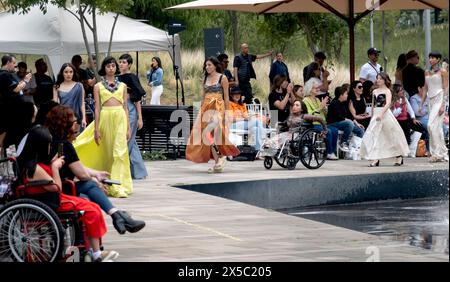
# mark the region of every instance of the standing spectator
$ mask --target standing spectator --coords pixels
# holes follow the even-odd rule
[[[66,106],[72,109],[77,117],[78,123],[81,125],[80,132],[84,130],[87,125],[86,118],[86,114],[84,102],[85,91],[83,86],[78,80],[78,75],[74,66],[69,63],[63,64],[57,77],[57,80],[55,84],[54,91],[53,100],[60,103],[61,105]]]
[[[142,129],[143,125],[143,122],[141,106],[141,99],[146,94],[140,83],[139,79],[136,74],[131,73],[131,67],[133,60],[129,54],[122,54],[119,59],[119,63],[120,75],[118,76],[119,80],[127,85],[128,95],[128,105],[129,117],[131,132],[131,138],[128,143],[128,150],[130,161],[130,165],[131,175],[133,179],[145,179],[148,175],[142,156],[135,138],[138,130]]]
[[[360,74],[359,73],[360,81],[363,82],[363,83],[368,80],[373,82],[374,83],[376,82],[377,78],[376,78],[378,74],[383,71],[382,70],[381,66],[377,63],[379,56],[381,52],[375,48],[370,48],[367,52],[368,57],[369,61],[361,67]]]
[[[319,63],[315,62],[312,62],[308,68],[307,78],[306,82],[310,81],[308,80],[313,80],[315,84],[319,86],[319,92],[317,96],[318,99],[322,100],[326,97],[330,96],[328,92],[329,88],[329,85],[330,81],[328,80],[329,72],[325,71],[323,74]]]
[[[92,55],[92,61],[89,57],[88,62],[88,67],[86,70],[86,77],[85,92],[87,97],[89,94],[93,95],[93,88],[97,81],[96,81],[94,69],[98,68],[97,67],[97,64],[96,55]]]
[[[354,81],[351,85],[349,92],[349,104],[350,118],[355,120],[359,122],[365,128],[367,128],[370,122],[370,115],[367,111],[367,105],[365,99],[362,97],[363,93],[363,84],[359,81]]]
[[[262,55],[255,55],[249,54],[249,45],[245,43],[241,45],[241,54],[237,55],[234,59],[233,65],[234,71],[234,77],[236,80],[236,85],[239,86],[245,97],[244,103],[249,104],[253,103],[253,98],[252,87],[250,81],[251,78],[256,79],[256,74],[253,67],[252,62],[256,61],[257,59],[261,59],[272,55],[272,51]]]
[[[348,143],[351,132],[352,133],[361,138],[363,137],[364,131],[361,127],[364,127],[354,119],[349,119],[348,102],[348,94],[350,86],[346,84],[342,86],[335,89],[335,97],[328,107],[327,121],[328,129],[338,131],[340,130],[344,132],[342,137],[340,146],[342,151],[347,152],[349,151],[349,143]]]
[[[407,66],[403,69],[402,73],[402,77],[403,87],[406,92],[408,99],[421,91],[425,84],[425,71],[417,66],[419,62],[419,54],[414,50],[410,50],[406,55],[407,62]]]
[[[32,73],[27,71],[28,68],[26,63],[24,62],[19,62],[17,66],[18,66],[18,69],[16,74],[15,74],[17,82],[23,80],[28,73]],[[23,94],[28,96],[32,96],[35,94],[36,90],[36,82],[34,78],[34,76],[33,75],[31,79],[23,91]]]
[[[324,76],[324,72],[328,78],[329,77],[329,73],[323,66],[326,59],[327,58],[324,52],[320,51],[314,54],[314,62],[319,64],[320,70],[321,71],[320,78],[322,80]],[[303,71],[303,78],[305,85],[308,80],[309,80],[308,75],[310,72],[309,68],[310,68],[312,64],[310,64],[304,68]]]
[[[53,99],[53,92],[54,80],[49,76],[46,73],[48,69],[47,63],[41,58],[35,61],[36,72],[34,75],[36,82],[36,92],[34,96],[34,100],[35,104],[39,107],[43,104]]]
[[[269,77],[270,81],[270,85],[272,85],[274,77],[277,75],[283,75],[287,77],[287,81],[290,83],[291,82],[287,65],[284,62],[284,58],[282,53],[278,52],[276,55],[276,59],[272,64],[270,70]]]
[[[148,84],[151,88],[152,92],[151,103],[149,104],[154,105],[160,105],[160,98],[163,93],[163,71],[161,61],[162,60],[158,57],[154,57],[153,56],[151,65],[151,69],[147,74]]]
[[[406,54],[400,54],[397,61],[397,65],[395,75],[395,84],[403,85],[403,81],[402,74],[403,70],[407,65],[407,63]]]
[[[20,94],[30,81],[32,76],[30,73],[25,76],[23,80],[18,81],[13,74],[17,68],[17,62],[15,57],[11,55],[4,55],[1,60],[2,64],[0,71],[0,147],[8,147],[9,145],[16,144],[16,141],[20,134],[15,130],[20,130],[23,123],[30,119],[26,117],[21,113],[29,108],[24,106]],[[7,140],[3,140],[6,136]]]
[[[72,65],[76,68],[76,72],[78,75],[79,80],[82,84],[86,86],[88,77],[87,76],[87,72],[86,70],[81,68],[82,62],[83,64],[82,57],[79,55],[74,55],[71,60]]]
[[[307,110],[306,106],[303,101],[304,97],[304,90],[303,86],[299,85],[294,85],[293,92],[295,100],[297,100],[301,102],[301,106],[302,110],[303,113],[307,113]]]
[[[229,58],[227,54],[220,54],[217,58],[221,64],[222,70],[222,72],[227,78],[228,79],[230,88],[234,87],[236,84],[235,80],[232,73],[231,72],[228,68],[229,62]]]

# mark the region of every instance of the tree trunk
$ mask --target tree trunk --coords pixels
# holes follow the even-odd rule
[[[92,26],[93,28],[92,33],[93,31],[94,46],[95,52],[97,59],[98,62],[100,58],[99,57],[100,53],[99,50],[98,37],[97,30],[96,13],[96,7],[93,7],[92,10],[92,16],[93,22]],[[99,80],[97,79],[97,81],[101,81]]]
[[[237,11],[230,11],[228,12],[230,19],[232,31],[232,46],[234,55],[239,53],[240,52],[239,43],[238,22]]]
[[[111,56],[111,52],[112,46],[113,36],[116,25],[119,15],[119,13],[117,13],[114,17],[114,21],[111,32],[110,37],[108,51],[107,56]]]

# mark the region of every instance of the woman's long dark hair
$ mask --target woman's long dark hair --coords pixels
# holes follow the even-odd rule
[[[210,57],[206,59],[203,66],[204,76],[204,83],[202,84],[205,84],[208,76],[209,75],[206,70],[206,63],[209,61],[215,66],[216,70],[216,72],[221,73],[222,73],[222,69],[221,64],[215,57]]]
[[[73,74],[72,81],[76,82],[80,82],[79,77],[76,69],[75,66],[70,63],[64,63],[61,68],[59,73],[58,73],[56,82],[55,84],[58,89],[60,86],[64,81],[64,70],[68,67],[69,67],[73,70]]]
[[[23,149],[17,160],[20,168],[21,174],[24,177],[32,178],[35,173],[37,164],[41,163],[49,165],[51,162],[52,157],[49,153],[49,147],[52,140],[52,137],[48,129],[39,125],[37,125],[31,129],[28,135],[27,140]]]
[[[349,102],[351,100],[352,102],[356,101],[356,95],[354,89],[358,86],[356,85],[360,84],[362,85],[361,81],[357,80],[353,81],[350,85],[350,86],[348,94],[348,98]]]
[[[156,60],[158,64],[158,68],[159,68],[163,69],[161,61],[162,60],[158,57],[153,57],[152,60],[155,59]],[[152,67],[154,69],[158,69],[153,67]]]

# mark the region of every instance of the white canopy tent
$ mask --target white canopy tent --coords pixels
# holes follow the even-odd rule
[[[88,54],[83,39],[80,22],[70,12],[52,5],[48,5],[46,15],[39,10],[38,6],[32,7],[30,11],[25,15],[17,13],[5,12],[0,13],[0,52],[18,54],[32,54],[48,56],[53,73],[58,72],[62,64],[70,61],[72,56],[76,54]],[[120,15],[115,28],[112,46],[112,52],[144,51],[168,51],[172,55],[172,38],[167,32],[133,19]],[[106,53],[108,49],[111,31],[115,14],[110,12],[102,15],[97,15],[97,22],[99,49],[100,53]],[[178,35],[175,35],[175,56],[176,64],[181,70],[180,41]],[[92,34],[88,28],[87,33],[92,52],[94,51]]]

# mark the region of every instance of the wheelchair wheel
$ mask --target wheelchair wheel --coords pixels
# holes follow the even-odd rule
[[[265,157],[264,160],[264,167],[267,169],[271,169],[273,165],[273,161],[271,157]]]
[[[325,137],[321,136],[321,132],[315,129],[308,129],[300,136],[297,142],[298,149],[299,155],[300,160],[305,167],[309,169],[317,169],[321,167],[325,163],[327,155],[326,144]]]
[[[0,210],[0,261],[7,260],[22,262],[52,262],[59,258],[62,253],[62,249],[64,244],[64,229],[58,217],[54,211],[44,204],[38,201],[30,199],[20,199],[9,203]]]
[[[293,157],[288,157],[287,160],[287,165],[286,163],[288,170],[295,170],[296,166],[298,162],[298,159],[297,159]]]

